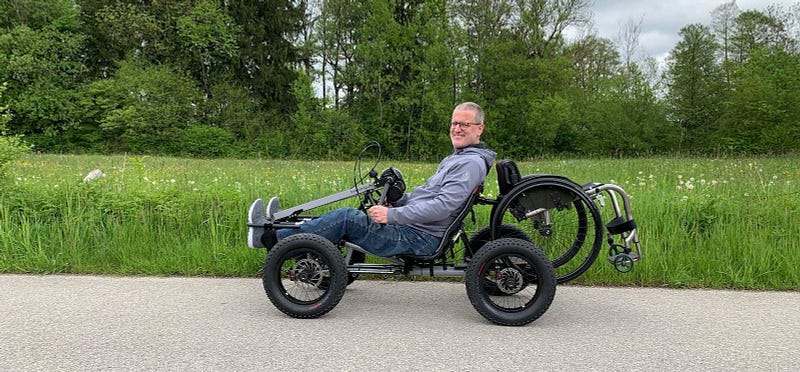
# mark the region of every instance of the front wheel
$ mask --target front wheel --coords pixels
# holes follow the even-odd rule
[[[268,254],[264,264],[262,280],[266,294],[275,307],[287,315],[297,318],[314,318],[322,316],[334,308],[342,298],[348,279],[347,269],[337,248],[325,238],[314,234],[296,234],[280,240]]]
[[[556,281],[554,269],[548,257],[532,243],[524,240],[512,238],[502,238],[488,243],[476,253],[466,270],[466,290],[471,303],[476,310],[487,319],[496,324],[519,326],[527,324],[537,319],[546,312],[555,297]]]

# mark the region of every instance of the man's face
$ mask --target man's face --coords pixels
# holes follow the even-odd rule
[[[476,144],[480,142],[480,136],[482,133],[484,128],[483,124],[475,124],[475,112],[472,110],[455,110],[452,115],[450,130],[450,136],[453,147],[459,149],[471,145]],[[451,125],[454,123],[461,123],[466,125]]]

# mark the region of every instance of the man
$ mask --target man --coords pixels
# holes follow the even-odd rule
[[[297,233],[312,233],[320,235],[335,243],[343,239],[358,245],[375,256],[388,257],[402,254],[429,255],[436,250],[446,229],[466,203],[473,189],[483,183],[497,153],[487,149],[480,139],[484,129],[484,112],[480,106],[471,102],[464,102],[454,109],[449,127],[450,139],[455,151],[442,160],[433,176],[423,185],[406,194],[391,207],[380,205],[373,206],[368,211],[368,217],[355,208],[341,208],[299,225],[298,229],[281,229],[274,232],[251,226],[248,237],[248,245],[253,248],[265,246],[269,248],[278,240]],[[266,220],[260,199],[250,208],[250,223]],[[277,210],[277,204],[271,202],[266,211],[269,216]]]

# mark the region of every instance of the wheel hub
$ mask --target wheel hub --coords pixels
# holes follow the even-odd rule
[[[497,273],[496,277],[496,281],[498,289],[504,293],[509,294],[513,294],[519,292],[523,287],[523,277],[522,273],[518,270],[514,268],[505,268]]]
[[[290,272],[289,279],[296,282],[306,283],[317,286],[323,281],[323,268],[317,260],[305,258],[297,261]]]

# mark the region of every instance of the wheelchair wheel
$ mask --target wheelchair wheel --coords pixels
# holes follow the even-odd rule
[[[297,318],[314,318],[322,316],[334,308],[342,298],[346,287],[348,274],[339,251],[330,241],[318,235],[312,234],[296,234],[280,240],[268,254],[263,267],[263,286],[268,297],[275,307],[287,315]]]
[[[555,270],[558,283],[565,283],[578,277],[591,267],[598,255],[602,245],[603,232],[600,214],[596,206],[579,186],[561,177],[540,176],[523,182],[510,191],[493,209],[490,224],[494,237],[503,236],[503,231],[508,230],[509,225],[514,226],[528,236],[532,242],[549,257]]]
[[[554,270],[547,256],[530,242],[524,240],[511,238],[503,238],[489,242],[475,254],[466,271],[466,288],[468,297],[472,305],[482,316],[496,324],[518,326],[527,324],[537,319],[546,312],[555,297],[556,283]]]

